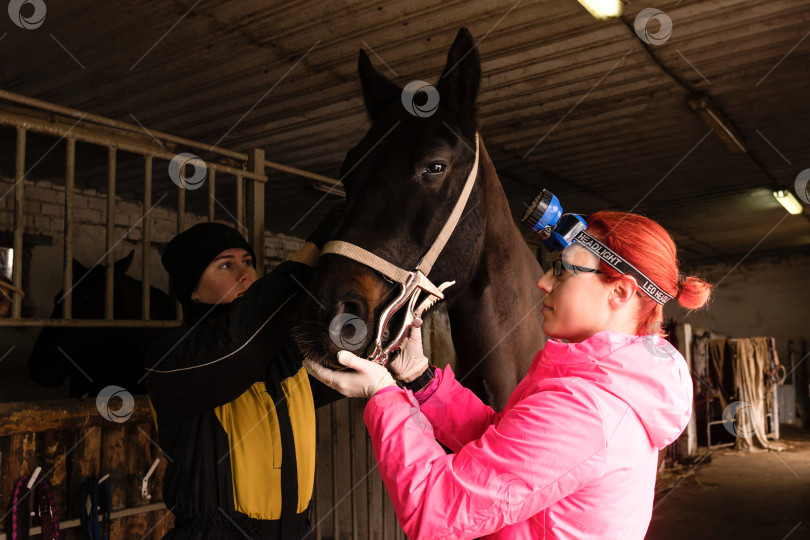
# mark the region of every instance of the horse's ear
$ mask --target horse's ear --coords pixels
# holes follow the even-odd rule
[[[129,268],[134,258],[134,249],[128,255],[114,263],[114,274],[120,276],[125,275]]]
[[[74,257],[72,261],[73,265],[73,276],[74,280],[83,275],[89,270],[85,267],[76,259]]]
[[[376,120],[382,112],[392,104],[398,102],[401,98],[402,90],[394,83],[375,69],[365,51],[362,48],[359,53],[358,62],[358,71],[361,83],[365,105],[372,122]]]
[[[461,27],[449,51],[446,65],[444,71],[437,84],[437,88],[442,103],[454,109],[461,115],[474,121],[476,116],[475,103],[480,84],[481,74],[481,62],[477,47],[470,32],[467,28]]]

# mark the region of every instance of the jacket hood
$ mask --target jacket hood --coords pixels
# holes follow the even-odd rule
[[[656,335],[639,336],[610,331],[602,331],[579,343],[566,343],[553,339],[548,340],[543,350],[538,353],[539,369],[544,371],[540,378],[559,376],[562,372],[567,376],[575,376],[590,381],[628,404],[642,422],[652,443],[660,450],[671,443],[683,432],[691,417],[693,385],[684,357],[666,340]]]

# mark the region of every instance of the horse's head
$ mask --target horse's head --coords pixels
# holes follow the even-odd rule
[[[105,315],[105,297],[106,267],[97,265],[87,268],[74,258],[72,264],[73,286],[71,290],[72,302],[72,317],[78,319],[103,319]],[[134,258],[134,249],[126,256],[114,262],[114,283],[118,284],[125,276]],[[62,310],[65,291],[61,291],[54,296],[54,309],[51,318],[62,317]]]
[[[365,53],[360,51],[358,65],[364,100],[372,125],[364,137],[347,155],[342,167],[341,176],[347,196],[344,216],[333,237],[356,245],[408,271],[413,270],[435,240],[457,201],[475,160],[476,113],[475,102],[480,82],[480,58],[470,33],[462,28],[450,49],[445,70],[434,87],[410,83],[404,90],[376,70]],[[325,254],[320,259],[309,287],[314,298],[307,298],[299,316],[297,342],[308,357],[336,367],[335,353],[342,348],[363,354],[372,339],[380,312],[400,289],[371,268],[339,255]],[[487,169],[486,156],[482,149],[478,176],[460,221],[429,275],[434,284],[454,280],[458,283],[447,292],[447,299],[451,302],[454,292],[468,287],[473,281],[474,264],[481,250],[484,215],[480,204],[483,192],[481,178]],[[412,86],[423,90],[410,91]]]
[[[28,361],[29,373],[35,381],[45,386],[59,386],[67,376],[71,376],[70,395],[93,394],[108,384],[118,384],[133,392],[144,392],[143,384],[138,382],[142,375],[142,362],[146,349],[164,333],[164,329],[140,328],[120,328],[66,327],[55,326],[43,328],[34,345]],[[73,319],[104,319],[105,313],[106,266],[86,267],[73,259],[72,315]],[[140,319],[142,283],[126,275],[134,256],[134,251],[114,263],[114,319]],[[153,320],[174,318],[175,311],[173,303],[166,294],[153,287],[150,292],[151,316]],[[51,318],[61,318],[63,314],[64,290],[54,296],[54,307]]]

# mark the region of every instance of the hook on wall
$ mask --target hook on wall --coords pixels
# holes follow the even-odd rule
[[[147,499],[151,499],[151,494],[148,493],[148,483],[151,476],[154,472],[160,462],[160,458],[156,458],[149,469],[147,473],[144,477],[142,481],[141,491],[142,497]]]

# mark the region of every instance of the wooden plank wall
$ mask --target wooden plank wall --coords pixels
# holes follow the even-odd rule
[[[108,475],[114,511],[153,504],[162,501],[161,488],[167,461],[158,446],[158,441],[145,396],[138,396],[132,416],[124,423],[112,423],[98,415],[94,399],[0,404],[0,508],[5,515],[11,510],[11,496],[16,483],[23,475],[30,475],[37,466],[42,467],[40,478],[46,478],[52,484],[61,522],[80,518],[79,503],[82,485],[88,478]],[[376,466],[371,443],[362,418],[365,401],[345,399],[318,410],[317,457],[312,538],[319,540],[352,539],[405,540]],[[167,509],[114,519],[111,529],[111,538],[161,539],[171,528],[175,519]],[[150,499],[141,496],[141,482],[154,459],[160,457],[161,462],[149,481]],[[80,540],[80,527],[62,530],[61,539]],[[8,515],[0,522],[0,533],[7,531]],[[33,526],[40,525],[35,518]]]
[[[362,418],[365,400],[353,399],[343,399],[317,411],[318,428],[316,477],[314,498],[315,508],[313,524],[315,530],[313,535],[316,540],[360,540],[364,539],[397,540],[405,539],[375,463],[371,442]]]
[[[114,511],[157,503],[162,500],[161,489],[166,460],[159,449],[149,439],[157,439],[146,398],[136,397],[136,408],[128,421],[120,424],[105,420],[97,412],[95,400],[65,400],[40,402],[0,404],[0,452],[0,508],[4,517],[0,526],[0,532],[6,532],[14,487],[20,477],[31,474],[37,466],[42,467],[41,476],[52,485],[61,523],[80,518],[79,501],[83,483],[89,478],[111,474],[107,481],[111,491]],[[173,525],[173,516],[165,509],[124,517],[112,521],[111,538],[131,538],[158,539],[163,537]],[[156,456],[162,459],[149,481],[149,498],[141,496],[141,482]],[[81,527],[62,530],[60,538],[72,540],[81,538]],[[33,526],[40,525],[35,518]]]

